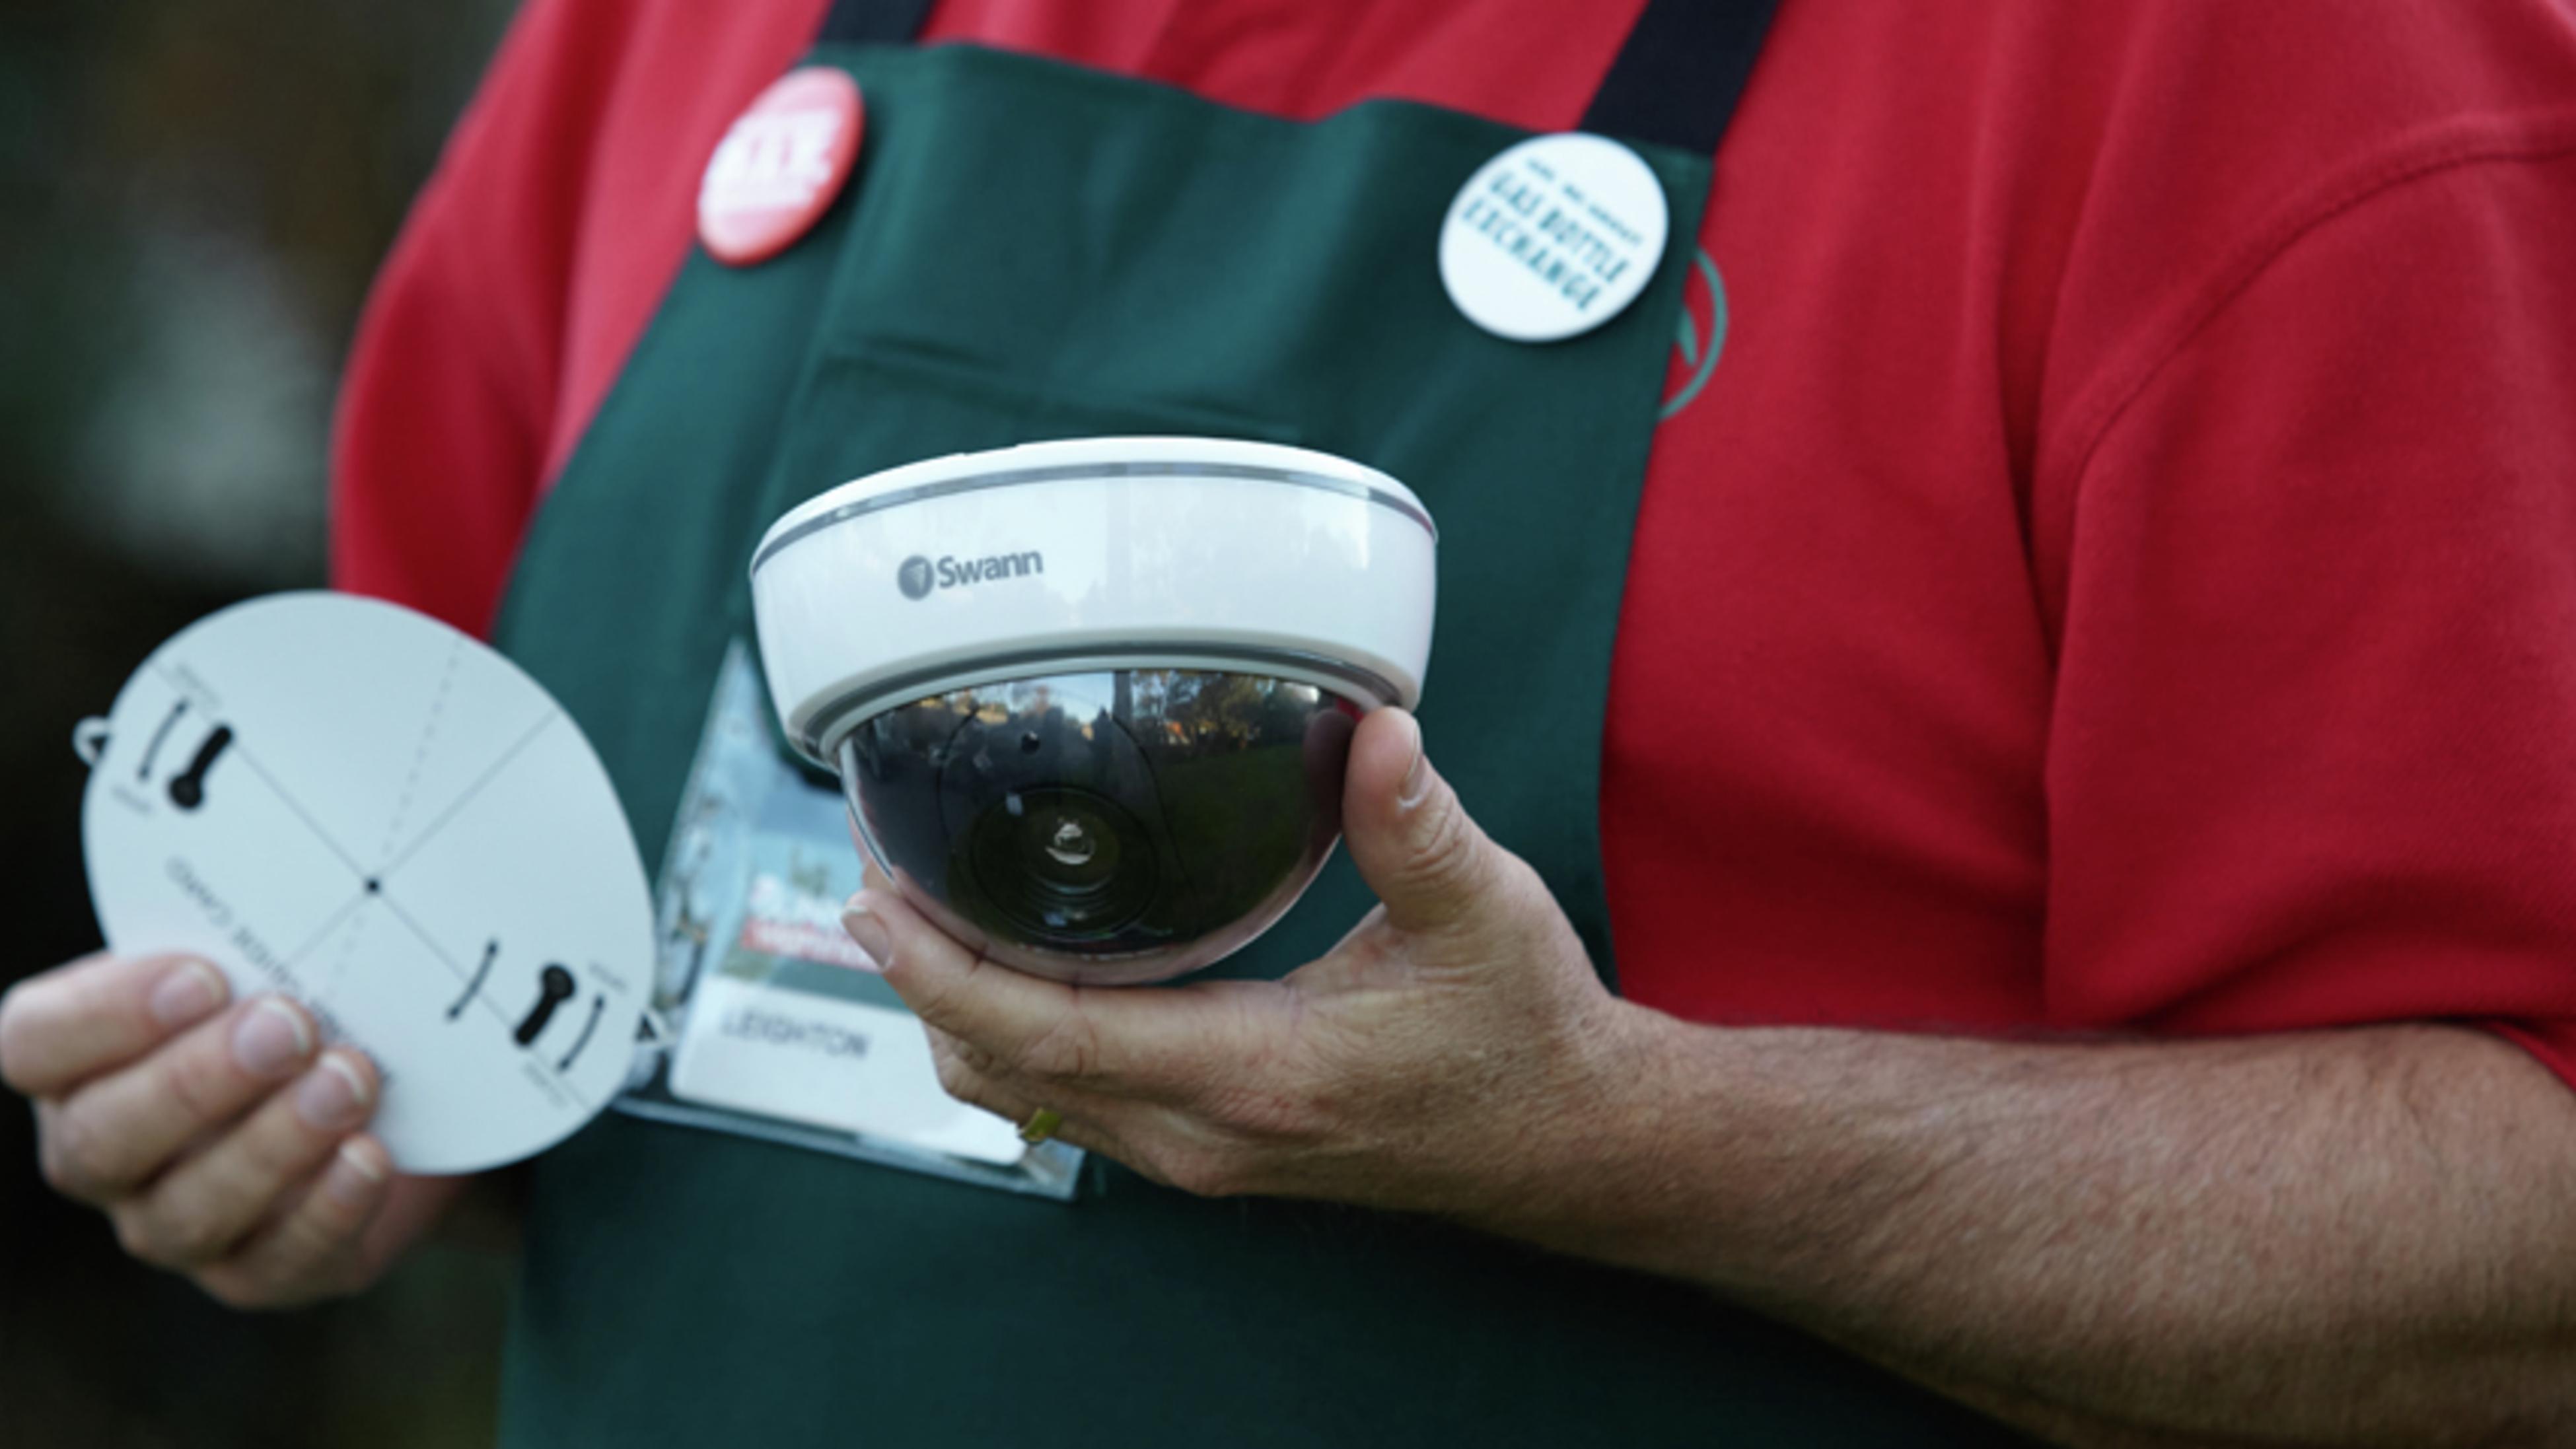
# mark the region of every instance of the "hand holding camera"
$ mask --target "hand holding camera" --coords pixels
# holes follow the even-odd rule
[[[1618,1087],[1619,1039],[1635,1017],[1602,987],[1569,923],[1532,870],[1484,836],[1427,761],[1411,714],[1429,657],[1435,537],[1429,517],[1400,482],[1342,459],[1273,445],[1176,438],[1058,442],[928,461],[845,484],[782,517],[754,555],[753,586],[763,655],[781,724],[800,752],[838,768],[870,874],[845,923],[925,1023],[949,1093],[1195,1192],[1312,1196],[1439,1212],[1528,1197],[1495,1178],[1527,1170],[1534,1132],[1584,1133]],[[1201,981],[1151,992],[1095,989],[1170,979],[1239,949],[1289,909],[1342,833],[1381,905],[1330,953],[1275,982]]]
[[[1573,1146],[1618,1119],[1635,1090],[1631,1041],[1646,1015],[1606,992],[1564,915],[1528,866],[1485,836],[1420,751],[1420,731],[1407,713],[1390,709],[1371,714],[1353,736],[1341,813],[1355,865],[1383,902],[1327,955],[1274,982],[1206,980],[1153,990],[1096,990],[1006,970],[945,934],[879,874],[844,921],[928,1027],[945,1087],[962,1099],[1023,1122],[1042,1108],[1061,1115],[1060,1136],[1189,1192],[1312,1197],[1474,1217],[1506,1204],[1525,1209],[1569,1185],[1533,1177],[1531,1164],[1581,1159]]]

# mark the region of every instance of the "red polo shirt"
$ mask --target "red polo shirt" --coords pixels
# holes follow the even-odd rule
[[[1608,715],[1601,824],[1622,979],[1631,996],[1694,1019],[1923,1029],[2238,1032],[2428,1017],[2489,1022],[2576,1077],[2576,11],[2561,0],[2178,0],[2142,5],[1786,0],[1722,152],[1635,543]],[[518,21],[381,279],[350,370],[337,447],[338,579],[480,630],[490,620],[522,531],[691,247],[697,179],[726,124],[808,44],[821,1],[537,0]],[[929,37],[1037,51],[1293,118],[1399,95],[1542,130],[1574,126],[1640,5],[1519,0],[947,0]]]

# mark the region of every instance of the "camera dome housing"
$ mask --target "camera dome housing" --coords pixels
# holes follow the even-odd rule
[[[1353,725],[1368,708],[1419,701],[1433,617],[1435,528],[1410,490],[1376,470],[1309,450],[1212,438],[1123,438],[1055,442],[928,460],[846,483],[790,511],[768,530],[751,563],[757,634],[775,710],[793,747],[839,773],[863,846],[916,908],[993,959],[1035,974],[1102,985],[1161,980],[1207,965],[1251,940],[1293,905],[1338,840],[1341,781]]]

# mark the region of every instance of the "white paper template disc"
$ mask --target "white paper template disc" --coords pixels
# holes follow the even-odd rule
[[[93,901],[112,950],[196,953],[222,967],[238,994],[280,991],[310,1006],[330,1039],[364,1049],[382,1069],[386,1087],[372,1127],[404,1172],[457,1173],[498,1165],[549,1147],[597,1114],[623,1082],[652,973],[652,916],[646,876],[610,781],[587,741],[542,688],[493,650],[421,614],[354,596],[300,592],[252,600],[202,619],[158,647],[121,689],[84,797],[84,847]]]
[[[1454,198],[1440,237],[1439,262],[1443,283],[1455,305],[1474,323],[1499,337],[1531,343],[1563,339],[1596,328],[1627,307],[1651,280],[1668,240],[1669,208],[1661,183],[1642,159],[1619,142],[1586,133],[1564,133],[1528,139],[1503,151],[1472,176]]]

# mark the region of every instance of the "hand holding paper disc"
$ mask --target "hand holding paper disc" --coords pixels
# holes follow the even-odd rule
[[[645,874],[611,784],[586,739],[538,685],[497,653],[440,623],[383,602],[306,592],[253,600],[200,620],[156,649],[119,692],[84,798],[84,846],[93,900],[112,950],[196,952],[224,969],[237,992],[281,991],[310,1007],[328,1035],[369,1053],[386,1081],[374,1127],[402,1171],[453,1174],[498,1165],[544,1149],[591,1119],[621,1086],[653,970],[651,912]]]

